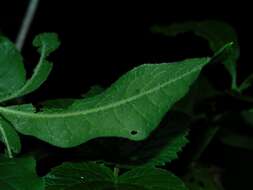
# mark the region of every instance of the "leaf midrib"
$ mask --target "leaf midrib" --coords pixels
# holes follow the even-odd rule
[[[88,110],[80,111],[75,111],[67,113],[33,113],[10,109],[11,108],[0,107],[0,112],[3,112],[15,115],[20,115],[26,117],[43,118],[70,117],[74,116],[91,114],[91,113],[103,111],[120,106],[129,102],[133,101],[146,95],[150,94],[175,82],[201,69],[205,64],[201,64],[201,65],[196,67],[188,72],[187,72],[180,76],[175,78],[144,92],[142,92],[138,94],[122,100],[106,105],[100,107],[92,108]],[[208,62],[207,60],[206,63]]]

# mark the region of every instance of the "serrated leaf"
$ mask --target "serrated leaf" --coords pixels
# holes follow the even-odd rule
[[[168,144],[161,149],[158,154],[147,162],[147,165],[162,166],[163,166],[167,163],[172,161],[173,160],[178,158],[178,153],[182,151],[183,147],[189,142],[187,138],[186,138],[188,134],[188,131],[185,131],[168,139]]]
[[[20,152],[21,148],[21,144],[19,136],[16,131],[11,124],[6,121],[0,116],[0,141],[1,141],[6,145],[9,156],[10,157],[12,157],[12,152],[16,153],[16,154]]]
[[[210,61],[207,57],[200,59],[190,59],[178,63],[150,64],[144,64],[134,69],[123,76],[109,88],[99,95],[75,101],[70,107],[61,111],[49,110],[36,113],[34,111],[22,110],[21,106],[7,107],[0,107],[0,113],[21,133],[34,136],[40,139],[60,147],[71,147],[79,145],[93,138],[113,136],[116,137],[124,137],[133,140],[142,140],[148,137],[151,132],[157,127],[163,117],[173,104],[183,97],[188,91],[191,85],[198,76],[202,68]]]
[[[13,43],[6,38],[2,36],[0,36],[0,86],[0,100],[3,97],[7,96],[12,93],[19,89],[23,86],[25,82],[26,74],[25,69],[23,63],[23,59]]]
[[[188,142],[186,136],[188,135],[188,131],[187,127],[189,126],[190,118],[185,114],[178,112],[170,112],[167,123],[162,122],[162,125],[151,134],[148,139],[140,142],[128,142],[120,145],[120,151],[122,163],[116,163],[123,166],[131,167],[139,165],[159,166],[163,166],[167,163],[171,162],[173,160],[178,158],[178,154]]]
[[[39,62],[35,68],[32,77],[28,80],[26,82],[23,86],[18,89],[17,89],[10,94],[8,94],[5,96],[0,97],[0,102],[2,102],[16,98],[27,94],[32,92],[41,86],[41,85],[47,78],[52,68],[52,63],[46,60],[49,54],[53,51],[59,47],[60,43],[58,38],[56,34],[54,33],[44,33],[35,37],[34,42],[33,40],[33,45],[38,48],[38,50],[41,54]],[[14,80],[16,80],[15,77]]]
[[[228,71],[232,79],[231,88],[238,91],[238,87],[236,81],[237,80],[236,63],[240,55],[239,45],[236,33],[232,27],[228,24],[220,21],[210,20],[206,21],[192,22],[179,23],[173,24],[169,26],[154,26],[151,31],[159,33],[169,36],[174,36],[178,34],[188,32],[192,32],[197,35],[207,40],[213,52],[217,51],[226,44],[232,42],[234,43],[233,47],[229,49],[230,51],[225,56],[223,62],[224,65]]]
[[[38,177],[35,170],[36,164],[35,160],[33,158],[29,157],[7,159],[0,156],[0,189],[3,190],[44,190],[44,184],[43,179]]]
[[[125,173],[119,176],[115,175],[111,170],[111,169],[103,165],[92,163],[65,163],[60,166],[55,168],[45,177],[46,183],[46,190],[68,190],[73,189],[77,190],[81,189],[98,190],[151,190],[186,190],[186,188],[179,178],[174,175],[168,171],[151,167],[146,167],[136,168]]]

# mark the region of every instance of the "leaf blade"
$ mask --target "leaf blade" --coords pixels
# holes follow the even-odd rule
[[[27,135],[31,135],[57,146],[64,147],[71,147],[76,146],[89,140],[94,138],[111,136],[128,138],[132,140],[142,140],[148,137],[151,132],[156,128],[164,115],[172,105],[186,94],[191,84],[194,82],[202,68],[210,61],[207,57],[202,59],[191,59],[180,62],[180,64],[173,64],[143,65],[134,69],[123,76],[109,88],[102,93],[94,97],[75,101],[68,109],[57,112],[44,112],[34,113],[34,111],[23,110],[20,106],[10,108],[6,107],[0,107],[0,112],[6,119],[10,121],[19,132]]]

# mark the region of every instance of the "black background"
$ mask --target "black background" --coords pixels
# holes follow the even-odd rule
[[[99,84],[105,87],[109,85],[125,72],[140,64],[153,62],[166,62],[179,60],[190,57],[197,57],[210,55],[207,42],[192,35],[183,35],[173,39],[169,39],[153,34],[149,31],[150,26],[157,24],[171,24],[169,23],[191,20],[199,20],[212,19],[225,21],[233,26],[238,34],[242,53],[239,68],[241,75],[247,75],[249,70],[247,67],[251,67],[250,60],[251,52],[247,47],[252,41],[250,25],[250,17],[246,15],[251,12],[242,8],[238,3],[234,5],[230,1],[230,4],[224,6],[210,1],[206,1],[201,4],[187,4],[183,2],[171,4],[171,1],[164,1],[161,4],[158,0],[151,3],[127,3],[123,1],[119,3],[105,3],[97,2],[89,3],[81,1],[41,1],[29,33],[23,52],[26,60],[25,64],[30,75],[38,57],[35,50],[31,47],[32,40],[35,35],[42,32],[54,32],[58,33],[62,42],[61,48],[50,57],[55,62],[53,71],[46,84],[41,87],[32,97],[37,97],[39,100],[48,98],[65,97],[75,97],[87,91],[91,85]],[[0,20],[0,29],[3,34],[15,41],[28,1],[8,0],[1,3]]]

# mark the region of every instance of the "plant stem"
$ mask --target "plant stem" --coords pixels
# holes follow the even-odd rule
[[[212,126],[208,127],[208,128],[203,135],[201,141],[200,139],[200,144],[196,152],[193,157],[192,162],[193,160],[193,163],[197,161],[198,161],[202,154],[210,143],[219,129],[221,127],[217,126]]]
[[[39,3],[39,0],[30,0],[28,7],[25,14],[24,18],[22,22],[22,24],[18,33],[16,41],[16,46],[19,51],[21,51],[24,45],[25,40],[29,30],[31,24],[33,19]]]
[[[114,177],[116,177],[117,178],[119,174],[119,168],[118,167],[114,167],[114,171],[113,174],[114,172]]]
[[[0,134],[2,134],[2,138],[6,146],[7,150],[7,151],[9,158],[13,158],[12,152],[9,144],[8,139],[5,132],[4,127],[3,129],[2,124],[0,124]]]
[[[119,172],[119,168],[115,166],[114,168],[113,175],[114,173],[115,183],[114,184],[116,189],[119,189],[117,188],[118,184],[118,180]]]

